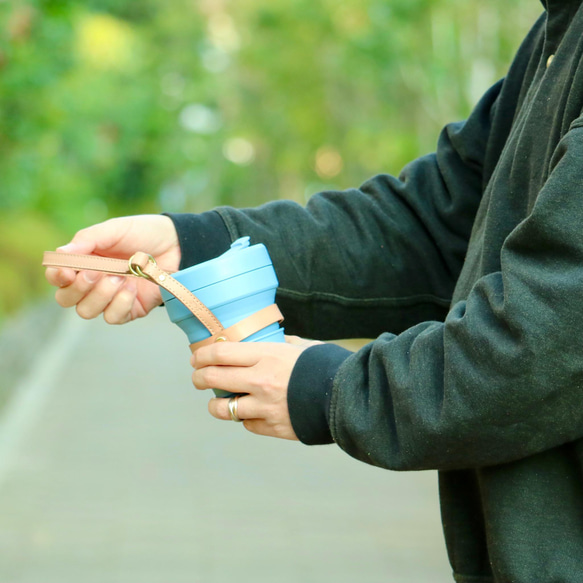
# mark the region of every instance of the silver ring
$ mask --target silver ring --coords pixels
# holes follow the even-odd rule
[[[237,422],[242,422],[238,415],[238,399],[242,395],[238,394],[228,399],[228,408],[230,416],[232,421]]]

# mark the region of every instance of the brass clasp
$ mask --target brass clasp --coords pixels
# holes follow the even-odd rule
[[[150,279],[148,275],[144,273],[140,266],[136,265],[134,267],[133,262],[135,255],[135,253],[128,261],[129,270],[133,275],[147,279]],[[158,264],[152,255],[148,254],[149,262],[155,265]]]

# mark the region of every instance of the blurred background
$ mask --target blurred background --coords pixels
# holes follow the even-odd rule
[[[139,0],[0,0],[0,314],[0,318],[45,290],[39,263],[40,252],[66,242],[77,229],[115,215],[167,211],[202,211],[222,203],[248,207],[277,197],[303,201],[321,189],[353,187],[379,172],[397,173],[412,158],[432,150],[443,123],[464,118],[477,98],[503,74],[522,37],[542,9],[536,0],[287,0]]]
[[[199,212],[220,204],[253,206],[278,197],[304,202],[316,191],[356,186],[378,172],[397,173],[410,159],[433,150],[442,125],[465,118],[480,95],[505,72],[518,45],[543,8],[538,0],[98,0],[0,0],[0,411],[0,459],[0,582],[98,582],[246,581],[217,551],[224,543],[241,549],[234,560],[258,581],[326,581],[332,571],[336,581],[449,581],[438,517],[434,477],[417,482],[350,462],[340,451],[292,449],[286,444],[248,442],[253,438],[230,426],[227,432],[206,417],[204,400],[194,405],[184,338],[146,343],[159,334],[160,314],[114,334],[101,324],[66,320],[47,298],[49,292],[40,263],[42,251],[66,243],[78,229],[113,216],[168,211]],[[175,376],[138,381],[126,369],[127,348],[139,346]],[[237,530],[250,506],[259,515],[261,528]],[[209,516],[192,499],[214,489],[221,482],[216,497],[205,498]],[[214,438],[212,448],[191,433],[193,424]],[[323,550],[330,541],[345,554],[346,564]],[[247,494],[233,501],[232,470]],[[348,568],[350,564],[369,564],[370,574]],[[226,543],[223,527],[241,538]],[[217,446],[227,463],[225,468],[215,460]],[[95,370],[95,353],[109,365]],[[269,523],[284,507],[284,522]],[[121,392],[113,377],[132,389]],[[388,508],[384,500],[392,497],[400,502]],[[266,550],[256,561],[253,548]],[[195,424],[191,406],[200,413]],[[72,365],[78,377],[65,373]]]

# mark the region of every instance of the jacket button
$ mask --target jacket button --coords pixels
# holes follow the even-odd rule
[[[550,66],[554,59],[555,54],[551,54],[548,58],[546,64],[547,69]]]

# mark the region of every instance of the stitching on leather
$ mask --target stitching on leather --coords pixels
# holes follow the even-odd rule
[[[91,256],[76,254],[61,254],[54,252],[50,252],[46,254],[45,266],[49,266],[68,267],[74,269],[88,269],[86,270],[98,269],[97,265],[91,265],[95,263],[99,264],[118,265],[118,269],[124,268],[124,272],[128,272],[127,264],[127,260],[109,258],[98,256]],[[99,268],[102,270],[106,269],[104,266]]]
[[[91,262],[97,261],[101,262],[122,263],[127,263],[128,260],[104,257],[100,256],[93,255],[71,254],[64,254],[53,252],[48,252],[46,257],[63,257],[63,259],[68,258],[77,258],[83,261],[87,260]]]
[[[210,337],[191,344],[190,347],[193,351],[200,347],[210,344],[219,333],[233,342],[237,342],[241,341],[255,333],[275,323],[283,321],[283,316],[276,304],[271,304],[231,326],[211,335]],[[257,319],[258,314],[261,314],[259,321]],[[243,324],[243,331],[239,330]],[[247,327],[252,324],[250,329]]]
[[[152,263],[149,270],[152,275],[153,282],[163,287],[178,298],[201,322],[212,334],[223,330],[222,324],[210,310],[184,286],[170,275]],[[54,261],[58,267],[69,267],[73,269],[102,270],[119,272],[122,268],[125,274],[129,269],[127,260],[77,254],[62,254],[55,252],[47,252],[45,255],[47,267]],[[160,285],[159,275],[166,275],[167,283]],[[114,271],[113,266],[118,267]]]
[[[223,326],[213,313],[184,286],[172,277],[168,276],[168,282],[164,287],[181,301],[201,322],[212,334],[216,334],[212,330],[223,331]],[[172,291],[174,289],[178,290],[178,294]]]

